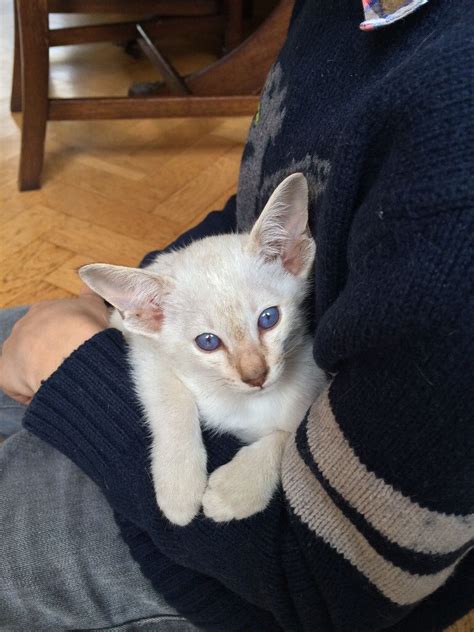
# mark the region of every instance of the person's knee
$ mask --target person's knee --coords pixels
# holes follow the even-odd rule
[[[17,630],[61,630],[73,628],[99,628],[150,617],[176,614],[144,577],[121,538],[111,510],[98,487],[66,457],[35,436],[23,430],[7,440],[0,448],[0,536],[2,544],[0,563],[0,585],[3,589],[0,604],[0,629]]]

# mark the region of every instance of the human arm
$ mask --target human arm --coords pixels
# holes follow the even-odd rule
[[[76,300],[64,299],[52,301],[46,301],[33,305],[23,317],[15,323],[11,334],[5,341],[2,347],[0,357],[0,388],[13,399],[25,404],[29,403],[45,379],[57,369],[67,356],[86,340],[108,327],[107,309],[102,299],[90,291],[84,290]]]

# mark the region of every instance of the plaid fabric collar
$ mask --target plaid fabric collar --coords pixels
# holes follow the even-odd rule
[[[418,8],[428,2],[428,0],[362,0],[364,9],[365,19],[360,25],[361,29],[367,31],[373,30],[382,27],[386,26],[404,17],[413,12]]]

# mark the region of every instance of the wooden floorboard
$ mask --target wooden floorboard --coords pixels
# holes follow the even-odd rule
[[[164,246],[214,208],[221,208],[236,187],[240,157],[250,121],[249,117],[226,118],[53,122],[48,123],[43,188],[39,191],[19,193],[16,184],[20,144],[21,115],[11,115],[9,108],[13,43],[12,0],[0,0],[0,308],[77,294],[80,287],[76,269],[87,262],[99,261],[135,266],[147,251]],[[115,44],[100,44],[51,49],[51,96],[76,97],[107,95],[124,96],[129,85],[136,81],[157,80],[156,72],[146,59],[137,60],[128,56]],[[167,52],[181,72],[190,72],[215,59],[220,40],[211,36],[208,41],[175,39],[164,43]],[[75,16],[53,16],[53,26],[58,27],[87,18]]]

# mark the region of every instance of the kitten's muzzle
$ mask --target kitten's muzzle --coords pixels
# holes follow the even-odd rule
[[[261,350],[255,345],[248,344],[242,345],[236,358],[236,367],[242,381],[249,386],[258,387],[262,388],[268,373],[268,366],[264,355]]]
[[[268,374],[268,369],[266,369],[266,370],[257,376],[252,378],[246,378],[242,377],[242,381],[247,384],[254,387],[258,387],[262,388],[265,382],[266,378]]]

